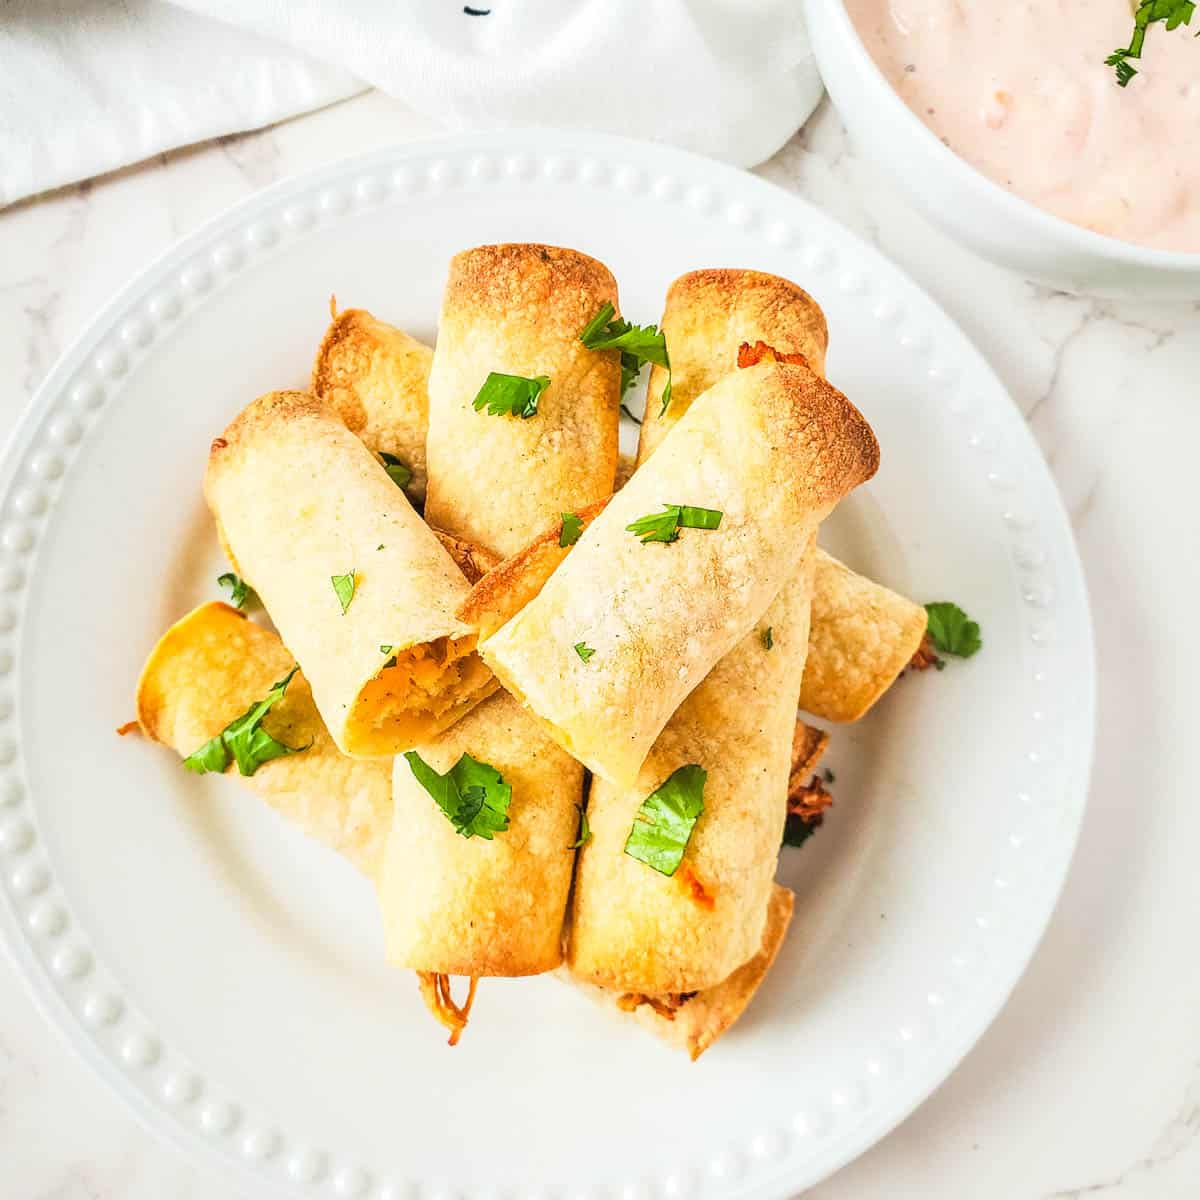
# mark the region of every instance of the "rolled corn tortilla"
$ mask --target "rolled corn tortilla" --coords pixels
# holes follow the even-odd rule
[[[279,637],[222,602],[211,602],[198,607],[167,630],[148,657],[137,687],[137,718],[145,735],[176,750],[183,758],[193,753],[259,700],[292,668],[294,660]],[[305,676],[298,672],[266,718],[263,726],[284,745],[309,749],[265,763],[251,776],[241,776],[231,764],[229,773],[302,831],[349,859],[361,871],[370,876],[378,871],[391,818],[391,764],[385,760],[352,759],[341,754],[320,718]]]
[[[319,347],[312,370],[311,389],[314,396],[327,402],[371,451],[395,456],[413,473],[404,490],[417,505],[423,503],[426,489],[426,438],[428,423],[428,380],[433,357],[432,349],[363,309],[346,309],[339,314],[331,301],[332,320]]]
[[[691,272],[675,280],[668,291],[660,327],[665,336],[671,364],[671,401],[664,414],[661,401],[669,373],[659,365],[652,368],[648,387],[646,409],[640,431],[637,464],[645,463],[668,432],[698,397],[737,367],[739,345],[763,340],[782,354],[801,354],[815,373],[823,375],[828,333],[823,311],[807,292],[782,277],[751,270],[707,269]]]
[[[646,460],[695,399],[723,375],[738,368],[740,347],[761,342],[775,355],[802,355],[815,372],[822,374],[829,336],[822,309],[801,287],[781,277],[750,270],[720,269],[691,272],[680,277],[669,288],[661,324],[670,354],[672,386],[670,406],[663,413],[661,399],[668,373],[656,365],[651,374],[645,415],[639,436],[638,465]],[[858,720],[890,686],[919,647],[927,623],[924,608],[854,572],[820,550],[813,596],[812,636],[800,707],[821,718],[841,722]]]
[[[616,351],[592,352],[580,342],[580,332],[606,301],[616,305],[617,285],[603,264],[573,250],[540,245],[518,244],[481,247],[458,254],[451,262],[429,383],[428,482],[426,515],[432,524],[504,556],[515,552],[562,512],[574,510],[611,495],[617,463],[620,371]],[[491,372],[549,380],[534,416],[494,415],[474,409],[473,402]]]
[[[480,652],[506,688],[546,722],[561,745],[598,775],[619,787],[630,787],[666,721],[711,669],[752,628],[798,566],[815,527],[848,490],[872,476],[878,464],[878,446],[870,427],[846,398],[806,367],[768,363],[726,376],[693,405],[647,462],[594,520],[532,601],[480,645]],[[699,506],[722,513],[719,529],[682,529],[676,542],[643,544],[626,526],[671,504]],[[575,648],[578,643],[595,651],[585,661]]]
[[[855,572],[831,556],[818,549],[808,661],[800,694],[800,709],[834,722],[851,722],[861,718],[894,683],[921,644],[927,625],[927,610],[907,598]]]
[[[722,982],[760,949],[786,815],[786,800],[796,723],[796,703],[808,645],[815,534],[800,566],[752,631],[721,659],[675,713],[655,743],[633,787],[615,787],[601,779],[593,781],[587,811],[592,837],[579,853],[566,959],[574,975],[601,987],[651,996],[700,991]],[[695,763],[707,771],[701,811],[676,871],[666,876],[624,851],[643,801],[680,767]]]
[[[452,531],[506,543],[511,531],[535,529],[545,522],[548,488],[560,513],[568,496],[612,491],[609,465],[596,474],[596,456],[615,455],[615,396],[605,396],[606,356],[599,378],[578,340],[578,331],[616,288],[603,266],[571,251],[534,246],[507,246],[468,251],[452,263],[435,361],[431,431],[455,429],[454,455],[430,455],[429,515]],[[432,975],[527,975],[549,970],[561,963],[563,926],[582,804],[583,769],[511,695],[492,696],[451,729],[415,749],[421,760],[439,774],[446,774],[465,753],[498,771],[512,791],[507,827],[490,839],[462,837],[418,780],[407,758],[396,758],[394,781],[394,823],[378,887],[389,961]],[[551,375],[552,384],[528,426],[539,436],[531,443],[520,419],[476,413],[468,406],[482,368],[495,357],[504,360],[500,369]]]
[[[655,997],[637,993],[616,992],[575,981],[595,1000],[628,1021],[636,1023],[670,1045],[685,1050],[694,1061],[729,1029],[743,1014],[758,990],[782,946],[793,914],[794,896],[788,888],[773,884],[761,941],[756,953],[717,985],[701,991]]]
[[[436,974],[477,976],[520,976],[551,970],[562,961],[562,926],[571,879],[582,798],[583,768],[566,754],[511,696],[502,692],[490,697],[438,738],[417,748],[422,760],[440,774],[448,773],[464,752],[496,769],[512,790],[508,828],[490,839],[461,836],[416,778],[405,756],[396,757],[394,771],[394,822],[378,884],[388,958],[393,964]]]
[[[475,634],[453,615],[470,588],[452,559],[375,458],[326,403],[301,392],[275,392],[252,402],[213,443],[205,480],[205,496],[241,572],[255,588],[310,683],[318,709],[341,751],[350,755],[376,756],[396,754],[450,726],[497,686],[475,651]],[[352,575],[352,593],[345,608],[332,580]]]

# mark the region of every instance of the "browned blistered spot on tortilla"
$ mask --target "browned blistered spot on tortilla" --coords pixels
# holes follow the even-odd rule
[[[686,891],[690,898],[704,908],[710,910],[715,909],[715,899],[688,863],[683,865],[675,872],[675,877]]]
[[[228,447],[228,441],[222,437],[214,438],[211,444],[211,450],[214,451]]]

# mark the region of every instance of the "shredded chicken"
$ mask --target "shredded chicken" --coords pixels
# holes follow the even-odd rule
[[[801,353],[783,353],[762,340],[758,340],[752,345],[747,342],[741,343],[737,356],[737,368],[751,367],[765,360],[776,362],[808,366],[808,359]]]
[[[931,667],[941,670],[945,667],[944,660],[940,658],[936,652],[936,648],[930,636],[926,634],[917,650],[913,655],[907,667],[917,671],[924,671]]]
[[[803,721],[797,720],[793,736],[792,757],[790,772],[791,777],[797,777],[815,769],[818,763],[823,756],[829,741],[828,733],[807,725]]]
[[[450,977],[444,974],[428,972],[417,972],[419,987],[422,997],[433,1016],[450,1031],[448,1045],[455,1046],[467,1024],[476,993],[478,977],[470,976],[467,997],[461,1006],[454,1002],[451,994]]]
[[[469,583],[474,584],[497,565],[499,560],[494,554],[469,542],[457,538],[439,529],[431,527],[434,533],[460,569]]]
[[[622,994],[617,1000],[617,1005],[622,1011],[631,1012],[643,1005],[650,1007],[655,1013],[667,1020],[674,1021],[676,1011],[697,995],[696,991],[678,993],[672,993],[657,997],[635,992]]]
[[[140,732],[141,728],[139,721],[135,719],[127,722],[117,728],[116,732],[119,736],[124,737],[132,733]]]
[[[787,804],[788,816],[798,816],[806,825],[816,826],[822,823],[824,813],[833,803],[832,797],[819,776],[813,775],[807,784],[803,784],[795,775],[789,781]]]

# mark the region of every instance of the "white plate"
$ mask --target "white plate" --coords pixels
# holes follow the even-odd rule
[[[0,928],[51,1021],[153,1128],[257,1197],[784,1197],[816,1181],[882,1136],[946,1076],[998,1011],[1043,931],[1067,867],[1084,804],[1093,715],[1093,668],[1086,596],[1066,518],[1030,435],[1000,385],[957,328],[895,267],[807,204],[747,175],[675,151],[612,139],[535,133],[450,138],[364,157],[267,190],[181,243],[120,295],[51,373],[9,447],[0,484]],[[271,388],[304,385],[332,292],[431,339],[448,257],[467,244],[532,239],[579,247],[611,265],[628,315],[653,321],[672,277],[706,264],[760,267],[797,279],[825,306],[832,332],[829,375],[866,411],[884,450],[879,477],[840,509],[827,539],[857,567],[921,600],[954,598],[982,621],[986,647],[973,661],[903,681],[867,721],[834,735],[835,810],[804,850],[784,850],[781,877],[798,891],[797,916],[779,962],[743,1022],[695,1066],[552,979],[484,982],[468,1034],[453,1052],[423,1010],[411,977],[384,967],[373,894],[349,867],[289,829],[236,785],[186,775],[170,752],[112,732],[131,716],[137,670],[160,631],[197,601],[215,596],[220,559],[199,487],[209,440],[247,400]]]

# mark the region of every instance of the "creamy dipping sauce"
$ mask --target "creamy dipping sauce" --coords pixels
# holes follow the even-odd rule
[[[991,3],[986,0],[847,0],[847,9],[867,50],[902,99],[953,151],[994,180],[1043,209],[1096,232],[1152,247],[1200,253],[1200,67],[1199,12],[1191,26],[1168,31],[1162,23],[1150,27],[1136,77],[1123,89],[1104,57],[1129,43],[1133,25],[1130,0],[1046,0]]]

